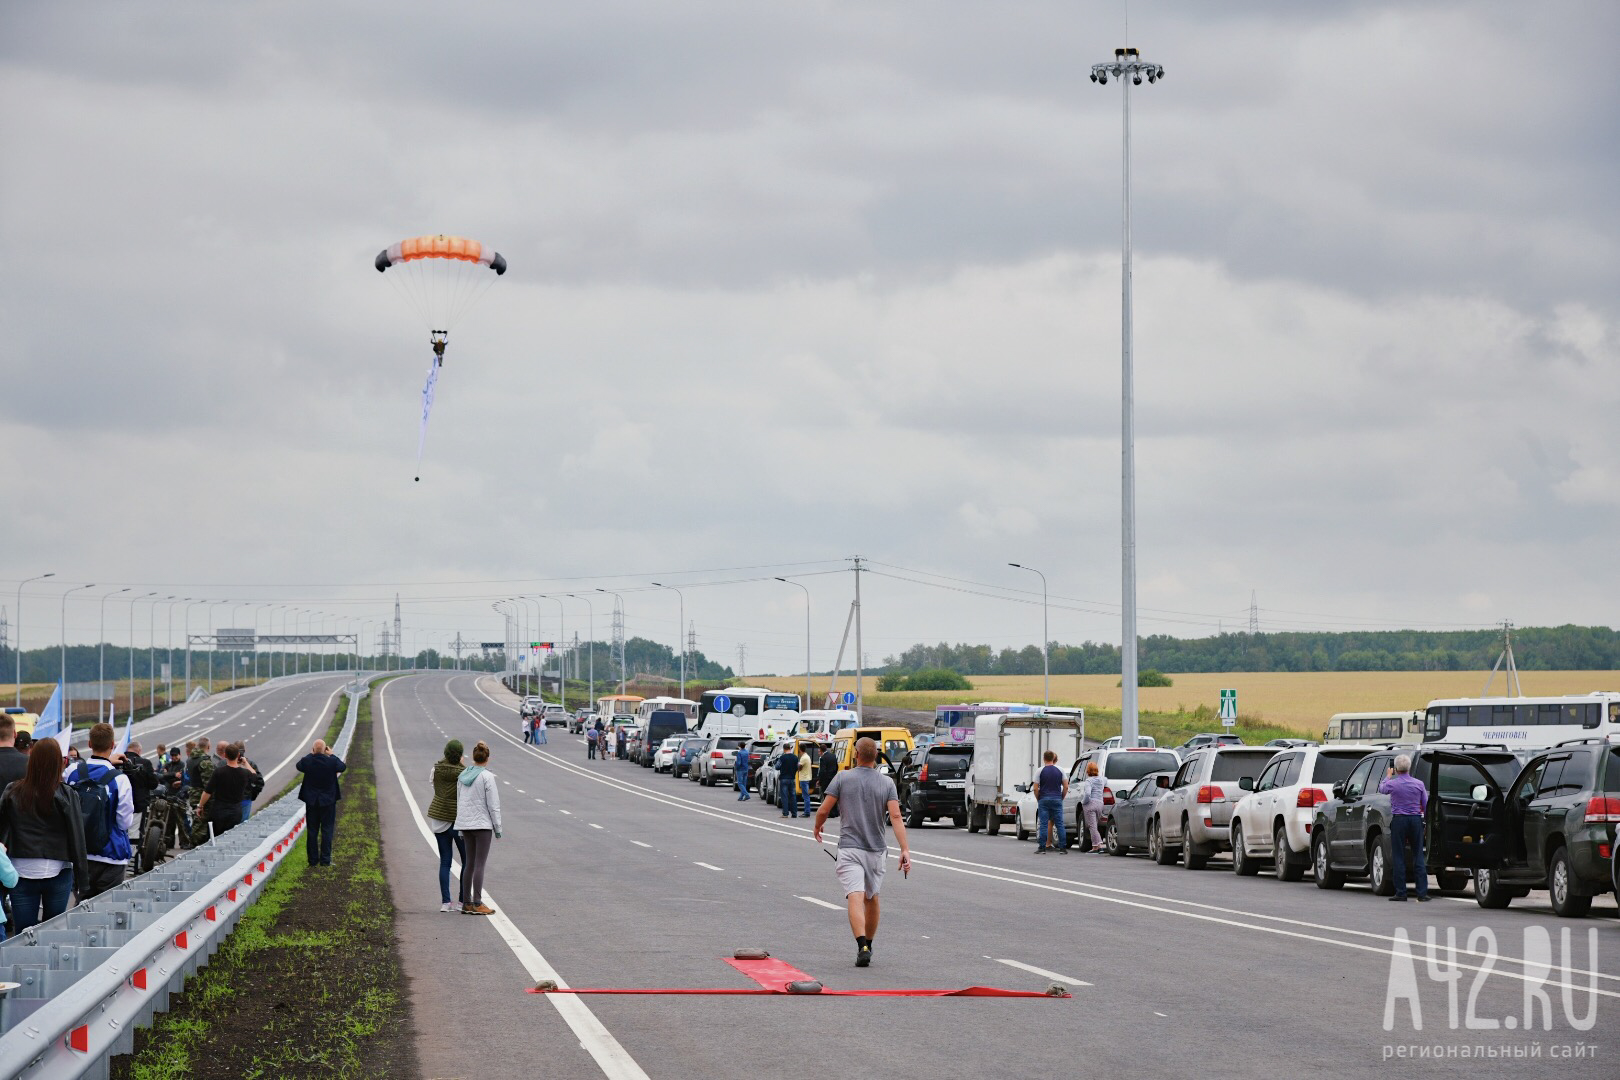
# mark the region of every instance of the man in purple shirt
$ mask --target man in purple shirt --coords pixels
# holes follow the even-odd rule
[[[1418,779],[1410,775],[1411,757],[1403,753],[1395,759],[1394,765],[1380,785],[1379,791],[1390,796],[1391,820],[1390,835],[1395,891],[1389,900],[1404,903],[1407,898],[1406,846],[1411,845],[1418,901],[1426,902],[1430,899],[1425,861],[1423,824],[1428,796],[1426,786]]]

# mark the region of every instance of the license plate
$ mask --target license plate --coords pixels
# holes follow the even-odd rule
[[[940,781],[940,787],[947,789],[963,789],[965,786],[965,781],[955,780],[948,780],[944,781]]]

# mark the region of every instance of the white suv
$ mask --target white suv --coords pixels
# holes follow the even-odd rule
[[[1337,746],[1292,748],[1278,753],[1233,808],[1230,835],[1235,873],[1243,876],[1258,873],[1263,859],[1271,859],[1278,881],[1300,881],[1311,862],[1311,829],[1317,806],[1330,800],[1333,786],[1345,780],[1358,762],[1378,748],[1371,746]]]
[[[678,753],[680,743],[684,736],[678,735],[664,739],[656,751],[653,760],[653,767],[655,771],[660,773],[670,770]]]

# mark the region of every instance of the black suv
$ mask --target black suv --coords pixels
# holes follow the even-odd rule
[[[909,827],[920,827],[926,817],[935,822],[948,816],[958,828],[967,825],[966,788],[972,763],[973,749],[971,744],[936,745],[914,749],[902,759],[895,778],[900,803]]]
[[[1484,850],[1475,862],[1475,899],[1484,908],[1503,908],[1532,889],[1548,889],[1554,913],[1562,917],[1581,917],[1589,911],[1593,896],[1612,889],[1616,826],[1620,821],[1620,746],[1597,737],[1560,744],[1533,757],[1510,784],[1473,791],[1478,809],[1469,818],[1470,826],[1485,829]]]
[[[1432,745],[1387,748],[1366,756],[1343,782],[1333,786],[1333,798],[1317,806],[1311,833],[1312,866],[1318,888],[1340,889],[1347,877],[1368,877],[1375,895],[1388,896],[1395,892],[1390,838],[1390,798],[1377,790],[1401,753],[1412,756],[1411,774],[1425,784],[1431,794],[1425,819],[1425,865],[1442,890],[1457,891],[1465,888],[1482,855],[1478,841],[1484,827],[1483,814],[1472,795],[1480,784],[1500,790],[1520,771],[1520,758],[1507,749]]]

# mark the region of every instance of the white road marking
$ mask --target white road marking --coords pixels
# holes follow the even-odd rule
[[[565,809],[558,808],[560,812],[566,815],[572,816],[572,812]]]
[[[1160,1012],[1155,1011],[1153,1015],[1163,1018],[1167,1018],[1167,1014]]]
[[[594,823],[590,823],[590,827],[600,830],[604,828],[599,824]]]
[[[545,998],[558,1012],[609,1080],[649,1080],[646,1073],[583,1002],[574,994],[546,994]],[[569,985],[499,907],[492,893],[485,889],[485,897],[499,910],[488,919],[503,941],[513,952],[532,980],[553,979],[561,989]],[[389,683],[377,691],[377,707],[393,771],[423,839],[431,850],[438,851],[437,842],[407,784],[392,742],[383,694]],[[459,864],[452,867],[459,878]]]
[[[645,848],[651,848],[651,845],[645,843],[640,841],[633,840],[632,843],[638,846]]]
[[[835,904],[813,897],[800,895],[796,897],[812,904],[836,911],[843,911],[845,909]]]
[[[694,861],[694,864],[718,872],[724,872],[724,868],[720,867],[704,862],[698,861]]]
[[[1013,960],[996,958],[996,962],[1030,973],[1034,974],[1073,986],[1093,986],[1091,983],[1048,970]]]

